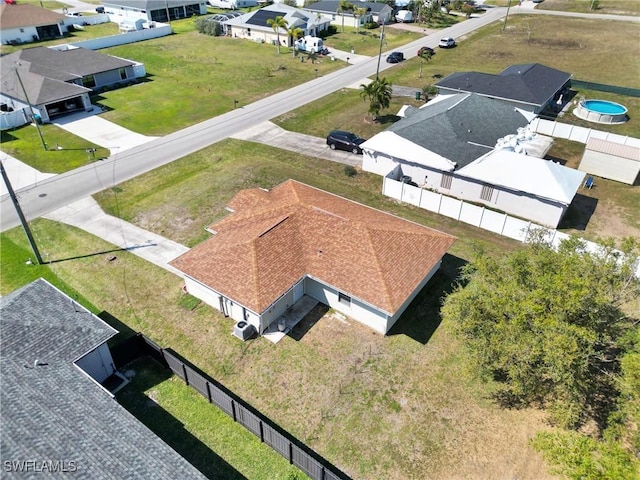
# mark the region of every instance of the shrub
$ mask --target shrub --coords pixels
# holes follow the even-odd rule
[[[354,177],[357,175],[357,171],[355,167],[350,165],[345,165],[344,168],[344,173],[349,177]]]

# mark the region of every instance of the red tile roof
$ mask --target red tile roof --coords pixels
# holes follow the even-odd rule
[[[360,299],[390,314],[394,313],[440,260],[454,241],[454,237],[289,179],[270,191],[255,189],[240,191],[228,205],[235,212],[210,226],[215,235],[171,262],[173,266],[193,278],[257,313],[261,313],[305,275],[309,275],[326,283],[349,295]]]

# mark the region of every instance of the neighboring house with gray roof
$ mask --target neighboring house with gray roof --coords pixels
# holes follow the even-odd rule
[[[340,1],[336,0],[321,0],[321,1],[309,4],[302,9],[321,16],[330,20],[332,25],[338,26],[342,25],[344,15],[344,25],[355,28],[369,22],[375,22],[379,24],[383,24],[389,23],[393,14],[393,9],[388,4],[380,2],[353,2],[354,10],[342,12],[338,12]],[[355,8],[361,8],[367,12],[363,15],[356,15]]]
[[[205,479],[203,475],[119,404],[99,382],[115,370],[106,342],[118,332],[42,278],[0,299],[0,333],[1,423],[0,436],[4,478],[61,478],[65,476],[96,479],[150,478],[157,479]]]
[[[445,95],[459,93],[472,93],[499,100],[522,110],[538,114],[547,108],[557,109],[557,102],[564,100],[560,97],[566,94],[570,88],[571,74],[537,63],[531,64],[522,64],[510,66],[497,75],[478,72],[457,72],[450,75],[435,84],[440,94]]]
[[[195,15],[203,15],[207,13],[206,0],[107,0],[103,2],[105,13],[109,15],[111,20],[117,23],[122,23],[123,17],[135,19],[141,18],[148,21],[165,22],[185,18],[189,18]]]
[[[276,3],[231,19],[222,23],[228,33],[234,37],[248,39],[263,43],[277,44],[278,36],[268,21],[273,20],[277,17],[281,17],[287,22],[288,28],[297,27],[301,29],[304,36],[315,36],[328,29],[330,21],[304,10],[281,3]],[[293,46],[294,40],[285,29],[279,29],[279,37],[281,45],[289,47]]]
[[[581,184],[584,174],[543,159],[552,143],[550,138],[529,131],[527,118],[523,112],[500,101],[474,94],[462,93],[439,97],[419,109],[405,109],[407,116],[362,144],[363,154],[363,170],[398,179],[403,178],[424,188],[457,198],[471,201],[556,228]]]
[[[89,96],[93,90],[116,84],[129,82],[146,75],[143,65],[133,61],[99,53],[88,49],[65,46],[53,48],[38,47],[25,49],[0,57],[0,67],[4,73],[0,91],[0,100],[7,110],[28,109],[29,101],[43,122],[49,122],[53,117],[81,110],[89,111],[93,108]]]
[[[75,23],[66,16],[38,6],[26,4],[8,4],[3,2],[0,6],[0,36],[2,44],[19,44],[61,37],[67,32],[67,25]]]

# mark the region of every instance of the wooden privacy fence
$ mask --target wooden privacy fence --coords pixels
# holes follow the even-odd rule
[[[188,385],[195,389],[211,403],[216,406],[259,438],[261,442],[265,443],[314,480],[351,480],[347,475],[318,454],[300,442],[252,407],[217,381],[207,377],[185,362],[174,352],[169,349],[162,348],[142,334],[138,334],[134,339],[129,340],[127,359],[132,357],[132,351],[137,351],[139,355],[145,353],[158,360],[169,368]],[[113,354],[116,365],[120,363]]]

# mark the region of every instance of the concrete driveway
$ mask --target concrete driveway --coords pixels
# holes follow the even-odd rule
[[[100,117],[101,110],[94,106],[93,110],[89,112],[80,112],[67,115],[53,120],[52,123],[61,128],[102,147],[109,149],[112,155],[132,148],[158,138],[154,137],[141,135]],[[51,149],[56,147],[50,144]],[[64,149],[64,145],[59,146]]]
[[[347,152],[336,150],[331,150],[326,143],[326,139],[322,138],[288,131],[268,121],[259,124],[232,135],[232,138],[260,143],[302,154],[354,166],[360,166],[362,161],[362,156]]]

